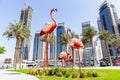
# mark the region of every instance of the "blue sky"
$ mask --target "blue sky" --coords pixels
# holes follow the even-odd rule
[[[26,1],[26,4],[31,6],[33,9],[33,19],[31,29],[32,38],[31,42],[30,59],[32,58],[33,50],[33,44],[34,36],[35,32],[41,30],[45,23],[51,21],[49,14],[50,9],[53,8],[57,8],[58,10],[59,11],[55,13],[54,16],[56,19],[58,23],[60,23],[64,22],[66,27],[68,27],[72,29],[72,31],[77,32],[75,33],[80,34],[81,32],[81,23],[85,21],[91,21],[91,24],[96,27],[97,27],[97,18],[99,15],[99,6],[105,1],[103,0],[0,0],[0,35],[0,45],[5,46],[5,47],[7,51],[5,54],[1,54],[0,56],[0,60],[3,60],[8,57],[13,58],[14,54],[15,44],[15,39],[11,39],[9,40],[4,36],[1,35],[5,32],[9,24],[9,22],[14,22],[14,20],[15,20],[19,21],[21,12],[21,8],[22,10],[24,8],[24,4]],[[109,0],[115,5],[116,9],[116,10],[118,14],[119,19],[120,17],[120,1],[118,0]]]

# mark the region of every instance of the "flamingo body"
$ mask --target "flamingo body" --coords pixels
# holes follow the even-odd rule
[[[83,48],[84,46],[80,39],[74,38],[72,38],[69,43],[71,48],[79,49],[77,48]]]
[[[57,24],[52,24],[51,22],[47,22],[44,27],[40,32],[40,36],[46,34],[51,34],[54,30],[56,28]]]
[[[59,59],[62,59],[66,62],[68,62],[68,57],[70,54],[65,52],[61,52],[59,56]]]

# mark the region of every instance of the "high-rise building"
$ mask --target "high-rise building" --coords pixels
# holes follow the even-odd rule
[[[52,43],[50,43],[50,48],[49,59],[55,59],[55,40],[54,42],[55,38],[54,33],[51,34]]]
[[[115,10],[115,6],[109,2],[106,1],[104,2],[103,3],[100,7],[99,12],[100,18],[101,26],[103,30],[107,30],[111,33],[116,35],[117,39],[118,38],[120,37],[118,26],[118,19],[117,14]],[[109,49],[111,56],[115,56],[115,48],[111,45],[109,45]],[[103,57],[106,58],[104,57],[108,57],[107,53],[103,53]]]
[[[85,29],[91,27],[90,21],[85,21],[87,22],[83,22],[82,25],[82,31],[83,33]]]
[[[44,50],[44,46],[43,48],[44,45],[44,42],[40,40],[41,38],[38,31],[37,33],[36,31],[34,39],[34,45],[33,49],[34,47],[33,52],[33,60],[43,60],[44,55],[43,57]]]
[[[56,48],[57,47],[56,53],[57,51],[57,57],[59,57],[60,52],[65,51],[65,46],[60,43],[61,36],[64,34],[65,34],[65,30],[64,23],[59,23],[57,29],[57,34],[56,32],[57,36],[56,34],[57,41],[56,46],[57,44]]]
[[[120,35],[120,20],[119,18],[118,25],[119,33]]]
[[[85,29],[91,27],[91,25],[90,21],[85,21],[87,22],[83,22],[82,25],[82,31],[83,33]],[[86,47],[92,47],[91,44],[87,44]]]
[[[101,24],[103,29],[106,30],[107,30],[111,33],[115,34],[117,38],[118,36],[119,38],[120,34],[119,36],[118,25],[118,20],[117,13],[115,9],[115,7],[112,3],[105,1],[100,7],[99,11]]]
[[[107,53],[106,55],[107,51],[106,46],[104,42],[105,41],[100,40],[101,45],[102,53],[104,56],[107,56]],[[97,18],[98,30],[98,32],[100,32],[104,30],[101,24],[100,18]]]
[[[31,28],[32,18],[33,9],[29,6],[27,7],[29,8],[25,8],[21,10],[20,22],[21,21],[25,22],[24,23],[24,25],[29,26],[27,27]],[[30,39],[26,39],[24,43],[23,56],[22,55],[23,60],[28,60],[29,59],[30,45]]]

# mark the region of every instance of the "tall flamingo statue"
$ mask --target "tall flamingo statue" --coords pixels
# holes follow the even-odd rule
[[[69,30],[71,33],[71,31],[72,30],[68,29],[67,28],[66,35],[68,39],[68,42],[72,50],[72,70],[73,72],[74,63],[75,65],[74,58],[74,49],[78,49],[78,53],[79,63],[79,69],[81,67],[80,64],[80,54],[79,49],[84,47],[84,46],[80,39],[74,38],[73,38],[69,40],[68,34]]]
[[[54,23],[52,24],[51,22],[47,22],[44,27],[40,32],[40,36],[41,36],[45,34],[47,35],[46,44],[46,46],[44,56],[44,68],[48,68],[48,46],[50,42],[50,36],[51,34],[57,26],[57,23],[53,16],[52,17],[53,12],[57,11],[57,9],[53,9],[55,8],[51,9],[50,14],[50,16],[52,20]]]
[[[80,54],[79,49],[84,47],[84,46],[80,39],[74,38],[71,39],[69,44],[72,50],[72,71],[73,69],[75,64],[74,59],[74,49],[78,49],[78,53],[79,63],[79,69],[81,69],[80,62]]]
[[[61,52],[59,56],[59,59],[62,60],[62,67],[65,67],[65,63],[67,63],[69,58],[69,56],[70,54],[66,52]]]

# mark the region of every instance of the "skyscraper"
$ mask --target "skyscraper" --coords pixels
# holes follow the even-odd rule
[[[31,26],[32,20],[32,16],[33,10],[29,5],[28,8],[25,8],[21,10],[20,22],[21,21],[25,22],[24,23],[24,25],[28,26],[30,30]],[[23,56],[22,55],[23,60],[28,60],[29,56],[30,48],[30,39],[26,39],[24,43]]]
[[[101,24],[103,29],[106,30],[107,30],[111,33],[115,34],[117,38],[118,36],[119,38],[120,34],[119,36],[118,25],[118,19],[117,14],[115,8],[115,6],[109,2],[105,1],[100,7],[99,12]]]
[[[43,60],[44,46],[43,48],[44,43],[43,45],[44,42],[40,40],[41,38],[38,31],[37,33],[36,31],[34,39],[34,45],[33,49],[34,47],[33,52],[33,60]]]
[[[55,40],[54,42],[55,38],[54,33],[51,34],[52,42],[51,44],[50,42],[50,48],[49,59],[55,59],[55,49],[54,51],[55,47]]]
[[[59,23],[57,29],[57,34],[56,32],[57,36],[57,45],[56,43],[57,47],[57,51],[56,49],[57,54],[57,58],[59,56],[60,52],[65,51],[65,46],[60,43],[61,36],[64,34],[65,34],[65,30],[64,23]]]
[[[87,22],[83,22],[82,25],[82,31],[83,33],[85,29],[91,27],[91,25],[90,21],[85,21]],[[87,44],[86,47],[92,47],[91,44]]]
[[[111,33],[116,35],[117,39],[118,38],[120,37],[118,26],[118,19],[117,14],[115,10],[115,6],[109,2],[106,1],[104,2],[103,3],[100,7],[99,12],[100,18],[101,26],[103,30],[107,30]],[[111,56],[115,56],[115,48],[111,45],[109,45],[109,49]],[[109,56],[105,53],[103,53],[103,56],[104,58],[107,57]]]
[[[103,54],[103,56],[107,56],[107,53],[106,55],[107,51],[106,46],[104,42],[105,41],[100,40],[102,52]],[[101,24],[100,18],[97,18],[98,30],[100,33],[103,29],[104,30]]]
[[[91,27],[90,21],[85,21],[87,22],[83,22],[82,25],[82,31],[83,33],[85,29]]]

